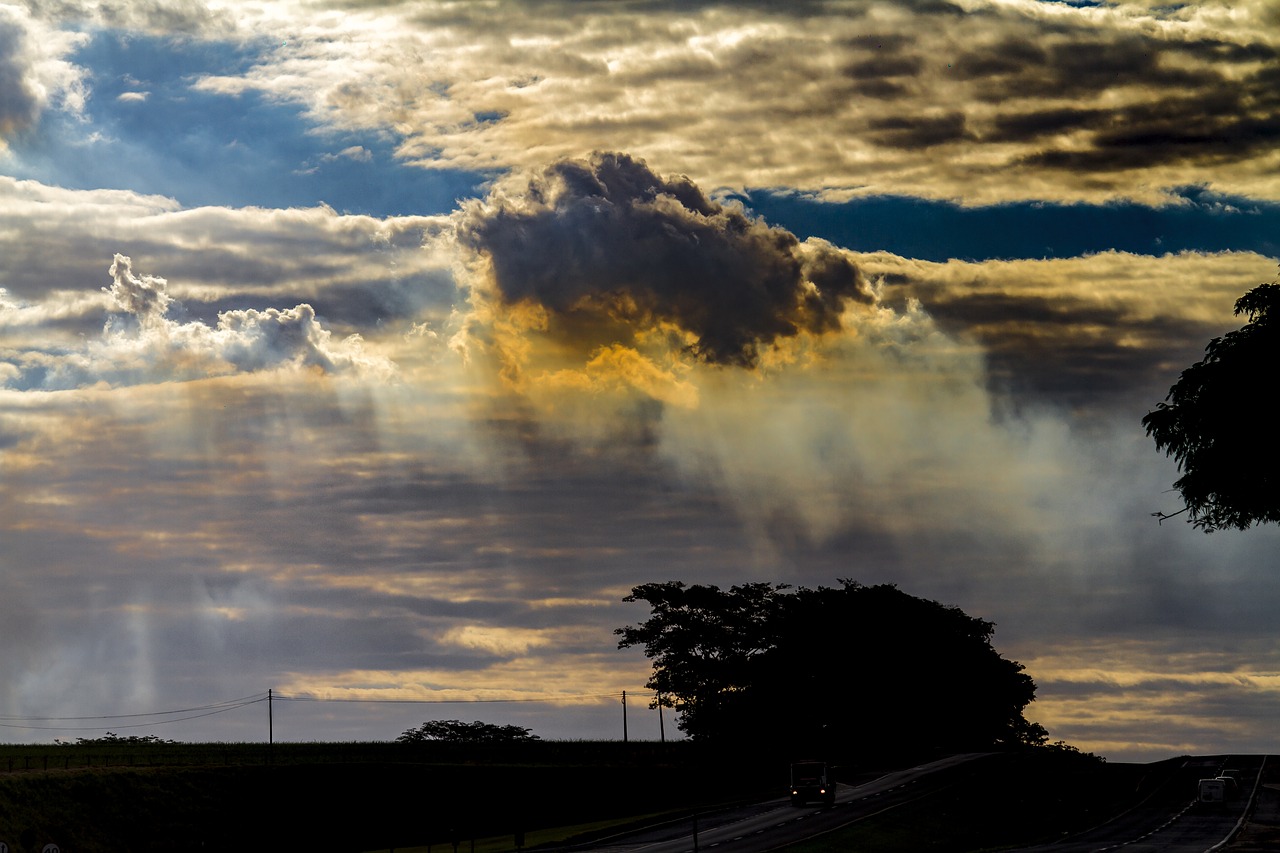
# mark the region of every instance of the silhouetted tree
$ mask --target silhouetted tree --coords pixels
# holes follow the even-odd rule
[[[891,748],[979,749],[999,745],[1044,743],[1045,729],[1025,719],[1022,711],[1034,699],[1035,685],[1019,663],[1002,658],[990,645],[994,623],[968,616],[959,609],[907,595],[891,585],[866,586],[844,579],[840,587],[788,590],[785,585],[753,584],[724,592],[715,587],[686,587],[680,582],[638,585],[625,600],[650,602],[654,614],[643,624],[618,629],[619,648],[642,644],[655,665],[649,685],[680,713],[679,726],[696,740],[777,740],[793,748],[824,752]]]
[[[539,740],[539,736],[530,733],[528,728],[512,725],[497,725],[478,721],[467,723],[457,720],[446,720],[442,721],[428,721],[416,728],[407,730],[395,740],[402,743],[414,743],[430,741],[438,741],[454,743],[506,743]]]
[[[1235,304],[1235,314],[1249,316],[1245,326],[1209,342],[1203,360],[1184,370],[1165,400],[1141,421],[1159,449],[1176,459],[1182,475],[1174,484],[1186,508],[1163,518],[1187,512],[1189,523],[1208,532],[1222,528],[1246,529],[1255,523],[1280,522],[1280,442],[1277,438],[1271,395],[1280,366],[1280,283],[1261,284],[1241,297]]]
[[[168,739],[163,739],[155,735],[137,736],[139,735],[122,736],[108,731],[104,736],[93,738],[76,737],[75,745],[82,746],[100,746],[109,745],[140,746],[174,744],[179,742]],[[71,742],[55,739],[55,743],[62,745],[70,745]]]
[[[725,731],[742,718],[741,701],[755,674],[752,663],[759,655],[777,644],[775,633],[788,586],[784,584],[753,583],[722,590],[715,586],[691,585],[674,581],[637,585],[623,601],[647,601],[652,611],[650,618],[639,626],[628,626],[614,630],[621,638],[619,648],[643,644],[647,656],[656,662],[647,686],[655,691],[663,705],[678,711],[680,728],[694,737]]]

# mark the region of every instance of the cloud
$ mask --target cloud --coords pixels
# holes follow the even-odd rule
[[[212,345],[219,357],[241,370],[257,370],[268,369],[282,364],[299,367],[316,367],[327,373],[356,369],[390,371],[391,365],[387,362],[365,356],[361,347],[361,338],[353,335],[338,343],[331,341],[332,335],[317,322],[315,311],[310,305],[302,304],[292,309],[279,309],[228,311],[220,314]]]
[[[1035,433],[1042,424],[995,424],[982,352],[971,337],[951,337],[912,298],[896,298],[893,307],[880,303],[851,255],[820,240],[805,240],[708,199],[689,179],[660,178],[639,161],[619,155],[597,155],[590,160],[558,162],[515,189],[496,189],[490,198],[467,205],[458,215],[457,244],[474,255],[464,269],[471,303],[458,344],[468,353],[493,356],[484,366],[532,410],[524,414],[551,435],[570,436],[599,452],[654,454],[693,480],[712,483],[767,540],[823,542],[860,526],[892,530],[902,512],[925,513],[936,527],[965,527],[975,513],[988,512],[1010,531],[1034,525],[1023,511],[1030,449],[1024,431]]]
[[[46,26],[19,7],[0,5],[0,154],[4,151],[6,140],[33,127],[49,102],[59,102],[75,113],[83,106],[83,86],[79,70],[61,57],[83,38]]]
[[[120,310],[132,316],[143,326],[153,326],[162,322],[172,300],[166,291],[167,283],[164,279],[148,275],[138,277],[133,274],[131,258],[116,253],[108,272],[114,281],[111,287],[103,290],[112,297],[114,305]]]
[[[22,581],[23,647],[5,660],[11,712],[53,713],[83,702],[67,684],[86,683],[129,713],[152,685],[172,685],[197,662],[196,700],[244,694],[243,679],[345,695],[515,695],[526,685],[566,691],[638,689],[647,662],[611,653],[610,629],[637,617],[619,603],[629,586],[662,571],[700,583],[776,579],[811,585],[842,576],[893,583],[998,621],[1001,651],[1028,664],[1042,686],[1037,712],[1057,736],[1122,757],[1181,743],[1182,724],[1143,729],[1122,713],[1126,697],[1094,689],[1111,719],[1083,715],[1079,684],[1043,656],[1082,630],[1120,643],[1138,633],[1175,654],[1224,621],[1261,633],[1277,592],[1267,583],[1275,537],[1210,541],[1151,518],[1174,471],[1143,437],[1137,418],[1214,331],[1233,327],[1232,299],[1274,269],[1271,260],[1244,253],[1150,257],[1114,253],[1054,261],[933,263],[800,241],[634,161],[616,175],[581,161],[512,184],[454,218],[343,216],[331,210],[185,209],[162,197],[0,180],[0,221],[8,233],[0,341],[6,380],[0,426],[3,570]],[[688,349],[701,316],[652,281],[668,255],[645,256],[587,213],[608,201],[618,219],[652,217],[659,247],[694,234],[714,253],[775,251],[819,293],[842,292],[853,268],[870,284],[817,315],[831,324],[771,338],[764,317],[789,301],[724,306],[737,327],[761,335],[754,366],[708,361]],[[615,253],[547,259],[558,270],[597,270],[587,285],[529,277],[507,298],[480,243],[458,245],[455,230],[484,224],[487,246],[529,246],[503,229],[527,228],[557,246],[556,221]],[[580,323],[568,305],[606,293],[595,280],[655,302],[649,314],[594,307]],[[341,360],[340,337],[364,337],[363,350],[398,364],[395,383]],[[474,356],[469,371],[456,364],[443,342],[465,324]],[[1121,680],[1126,665],[1085,648],[1074,662]],[[519,370],[506,384],[484,355],[501,345]],[[1184,687],[1146,678],[1162,709]],[[696,300],[714,308],[725,297],[690,282]],[[134,259],[105,274],[114,251],[127,245]],[[139,690],[109,687],[104,671]],[[287,647],[287,664],[264,651]]]
[[[801,334],[818,335],[839,330],[846,302],[869,303],[873,297],[857,269],[842,252],[820,241],[802,242],[789,232],[751,219],[739,208],[711,202],[688,178],[660,178],[641,162],[621,154],[597,154],[588,161],[563,161],[547,168],[518,193],[497,193],[485,201],[466,204],[458,220],[458,243],[477,254],[483,271],[473,288],[473,301],[493,300],[493,312],[528,315],[551,337],[574,347],[634,345],[642,337],[668,331],[692,357],[713,364],[754,367],[762,351]]]
[[[7,17],[0,19],[0,138],[10,136],[16,129],[32,125],[39,111],[40,104],[36,91],[27,78],[27,69],[21,61],[26,33],[17,26],[17,22]]]
[[[805,6],[803,15],[775,4],[684,3],[679,7],[537,2],[458,8],[416,4],[343,10],[344,40],[329,39],[320,23],[242,74],[203,77],[197,87],[229,94],[251,90],[302,104],[316,121],[341,130],[392,130],[402,136],[398,156],[427,168],[531,172],[546,162],[624,146],[659,171],[684,173],[706,187],[785,187],[840,198],[889,192],[978,204],[1030,199],[1097,202],[1122,198],[1160,203],[1174,187],[1203,183],[1231,193],[1276,200],[1280,191],[1269,157],[1277,141],[1274,12],[1265,3],[1172,5],[1124,1],[1086,8],[1035,1],[889,4],[850,0]]]
[[[450,271],[452,258],[422,244],[450,227],[447,218],[414,216],[381,218],[341,214],[328,207],[284,209],[202,207],[183,209],[174,199],[119,190],[74,190],[0,176],[0,229],[7,233],[3,282],[10,305],[22,306],[27,330],[40,316],[47,320],[40,330],[43,342],[71,346],[83,335],[99,334],[104,313],[113,309],[110,297],[102,291],[103,263],[122,247],[168,273],[167,294],[180,301],[191,317],[215,326],[219,311],[311,304],[339,337],[360,332],[368,341],[382,331],[392,336],[408,330],[416,321],[438,325],[448,315],[456,294]],[[21,330],[7,326],[0,341]]]
[[[109,0],[105,3],[94,0],[28,0],[27,5],[35,17],[81,28],[93,27],[197,36],[212,33],[224,34],[235,29],[236,21],[232,11],[223,9],[213,9],[200,0]]]
[[[343,149],[335,154],[329,154],[323,155],[321,159],[327,161],[335,160],[341,158],[345,158],[360,162],[370,162],[372,159],[372,152],[362,146],[354,145]]]
[[[883,302],[896,307],[918,299],[940,326],[954,336],[979,341],[985,353],[990,390],[1016,406],[1052,405],[1144,413],[1162,398],[1181,370],[1200,358],[1208,340],[1240,325],[1231,313],[1235,300],[1248,288],[1267,277],[1275,261],[1251,252],[1182,253],[1153,257],[1114,251],[1074,258],[934,263],[882,253],[860,253],[856,258],[870,279],[879,280]]]
[[[7,386],[19,388],[69,389],[104,381],[112,385],[199,379],[236,372],[251,372],[284,368],[313,368],[325,373],[360,371],[386,375],[394,369],[388,359],[365,353],[359,334],[337,341],[318,321],[313,307],[304,303],[290,309],[243,309],[220,312],[213,328],[198,321],[181,322],[167,316],[182,307],[169,296],[167,280],[152,275],[134,275],[131,258],[117,253],[108,271],[114,282],[104,290],[117,312],[108,319],[99,338],[79,347],[27,351],[10,357]]]
[[[235,59],[198,84],[205,95],[256,92],[304,106],[322,130],[368,129],[379,136],[319,136],[304,165],[361,169],[394,140],[405,163],[485,169],[498,188],[452,217],[345,216],[332,209],[185,208],[168,197],[0,179],[0,230],[5,236],[0,302],[0,569],[13,587],[1,605],[3,705],[12,712],[78,713],[89,695],[131,712],[156,693],[188,689],[197,704],[253,684],[395,698],[637,689],[648,662],[613,650],[610,628],[637,618],[619,599],[655,570],[698,583],[886,581],[998,621],[1000,650],[1031,665],[1052,733],[1116,755],[1216,742],[1200,721],[1272,700],[1275,530],[1210,541],[1151,518],[1174,474],[1136,422],[1211,335],[1232,327],[1231,300],[1274,268],[1260,254],[1101,255],[1055,261],[928,262],[801,239],[718,199],[743,186],[785,186],[812,198],[895,191],[951,200],[1158,198],[1190,183],[1277,197],[1268,155],[1273,3],[1113,3],[1091,8],[1024,2],[797,4],[440,4],[254,3],[209,17],[189,3],[79,4],[59,1],[1,13],[22,32],[0,63],[15,81],[13,133],[27,133],[76,79],[54,20],[194,33]],[[1225,677],[1242,636],[1260,638],[1237,689]],[[1263,745],[1269,733],[1239,715],[1230,743]],[[562,713],[546,731],[617,735],[610,724],[568,731]],[[1233,629],[1215,653],[1190,660],[1225,624]],[[161,66],[187,41],[157,37]],[[464,367],[444,344],[452,337],[473,359]],[[298,737],[341,737],[321,722]],[[1194,689],[1195,719],[1177,710]]]

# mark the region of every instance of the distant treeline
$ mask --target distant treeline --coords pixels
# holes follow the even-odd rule
[[[698,747],[690,741],[679,740],[666,743],[647,741],[535,741],[507,743],[453,743],[438,741],[400,742],[287,742],[283,743],[241,742],[188,743],[156,740],[139,741],[86,739],[74,744],[0,744],[0,772],[36,771],[120,767],[237,766],[377,763],[428,763],[521,762],[552,763],[565,762],[590,764],[691,758]]]

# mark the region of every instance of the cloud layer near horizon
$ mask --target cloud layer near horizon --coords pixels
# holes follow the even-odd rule
[[[1173,467],[1142,434],[1139,421],[1210,338],[1238,325],[1233,299],[1275,271],[1264,250],[1141,256],[1104,246],[1076,257],[945,261],[850,249],[767,222],[727,198],[746,187],[826,200],[881,193],[975,204],[1019,199],[1033,229],[1035,201],[1154,201],[1233,197],[1233,217],[1257,216],[1248,199],[1276,199],[1275,10],[1266,2],[1196,4],[989,2],[747,4],[513,3],[497,7],[424,3],[247,3],[29,4],[0,11],[0,240],[0,711],[29,717],[188,706],[266,688],[346,698],[532,698],[503,712],[547,737],[617,736],[617,692],[640,690],[648,662],[613,647],[612,628],[644,617],[620,601],[639,582],[890,582],[998,622],[997,648],[1028,665],[1042,697],[1029,712],[1061,739],[1123,759],[1203,749],[1267,751],[1280,662],[1274,635],[1276,530],[1207,536],[1150,515],[1173,506]],[[445,215],[351,215],[339,203],[275,209],[249,193],[233,207],[183,203],[197,177],[235,187],[234,164],[265,158],[269,136],[251,121],[213,128],[229,116],[279,117],[285,107],[306,114],[307,146],[270,137],[294,178],[353,162],[383,183],[462,167],[490,184]],[[89,182],[75,165],[128,147],[105,137],[140,127],[173,140],[163,194]],[[427,712],[342,705],[291,729],[300,738],[391,738]],[[237,738],[258,722],[215,718],[165,736]],[[48,140],[77,155],[44,164],[52,178],[21,180]],[[163,57],[199,48],[203,62],[166,76]],[[203,122],[182,100],[222,105]],[[44,730],[3,729],[6,739],[44,739]],[[995,257],[977,233],[972,258]]]
[[[57,221],[63,242],[92,249],[107,217],[123,251],[85,276],[81,252],[33,254],[7,297],[2,360],[13,366],[1,418],[7,624],[26,639],[5,664],[8,709],[46,710],[107,657],[128,661],[129,687],[101,685],[94,694],[120,706],[160,700],[176,679],[202,695],[241,694],[236,675],[211,663],[223,654],[287,689],[347,696],[501,696],[636,689],[645,665],[619,666],[609,629],[637,617],[617,604],[631,584],[668,575],[724,584],[762,577],[815,585],[847,574],[960,604],[1001,624],[1002,650],[1014,658],[1046,654],[1040,715],[1061,738],[1078,730],[1120,752],[1131,723],[1121,714],[1100,734],[1073,709],[1080,682],[1044,651],[1081,620],[1122,642],[1129,614],[1145,612],[1143,636],[1178,649],[1181,626],[1237,610],[1229,571],[1166,587],[1179,566],[1217,564],[1210,544],[1149,522],[1170,470],[1133,426],[1193,343],[1229,325],[1232,295],[1263,258],[1235,255],[932,264],[808,243],[708,201],[695,186],[608,159],[561,163],[545,174],[590,178],[606,161],[644,180],[610,199],[615,217],[656,216],[645,260],[609,215],[583,219],[603,195],[529,183],[521,195],[505,189],[447,219],[375,220],[324,211],[180,210],[148,197],[5,184],[34,241]],[[677,300],[651,284],[673,257],[663,243],[706,246],[718,269],[740,269],[766,247],[785,260],[783,301],[737,302],[694,285]],[[53,394],[13,381],[35,357],[77,362],[81,378]],[[338,370],[329,325],[363,337],[362,352],[380,371]],[[690,342],[723,324],[749,333],[731,339],[755,358],[710,358]],[[746,313],[799,312],[806,297],[831,314],[777,330]],[[550,276],[524,252],[493,260],[533,234],[541,247],[560,247]],[[184,269],[181,280],[149,261],[141,272],[123,253],[132,242]],[[120,381],[120,347],[146,343],[147,367]],[[1118,371],[1114,389],[1094,380],[1120,352],[1150,369]],[[1077,364],[1077,377],[1045,374],[1046,351]],[[1091,334],[1094,365],[1068,353]],[[208,676],[179,675],[193,660],[208,660]],[[590,264],[563,246],[599,247]],[[714,226],[741,238],[708,242]],[[324,310],[278,309],[305,299]],[[1061,310],[1044,315],[1047,287]],[[1062,678],[1065,705],[1050,698]]]

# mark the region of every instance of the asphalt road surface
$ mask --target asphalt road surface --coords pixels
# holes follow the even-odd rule
[[[1095,853],[1123,849],[1124,853],[1205,853],[1223,846],[1242,819],[1256,789],[1265,756],[1248,756],[1190,757],[1167,782],[1143,802],[1104,825],[1050,845],[1023,848],[1017,853]],[[1208,806],[1196,804],[1197,780],[1217,777],[1224,768],[1241,771],[1241,783],[1236,796],[1224,804]]]
[[[954,756],[914,768],[890,773],[875,780],[855,787],[838,786],[835,807],[793,807],[787,797],[668,824],[610,840],[603,840],[586,849],[597,851],[660,853],[688,853],[714,850],[718,853],[762,853],[829,832],[895,807],[928,796],[956,782],[960,768],[980,755]]]
[[[965,783],[965,765],[980,755],[960,755],[894,773],[855,787],[839,786],[835,806],[794,808],[786,797],[647,829],[575,849],[622,853],[689,853],[714,850],[718,853],[765,853],[830,832],[911,802],[932,796],[952,785]],[[1255,789],[1263,761],[1263,756],[1219,756],[1188,759],[1169,779],[1142,802],[1103,825],[1048,845],[1023,848],[1017,853],[1097,853],[1122,850],[1126,853],[1205,853],[1219,849],[1240,822]],[[1242,778],[1237,797],[1221,805],[1208,807],[1195,804],[1198,779],[1216,776],[1227,767],[1240,771]]]

